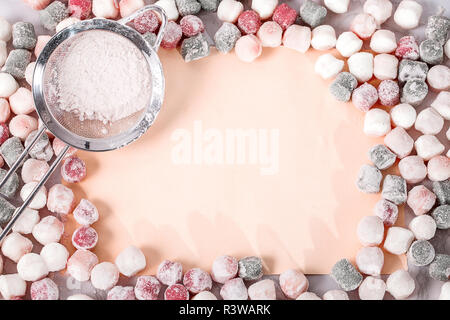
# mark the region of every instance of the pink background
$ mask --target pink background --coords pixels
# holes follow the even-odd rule
[[[342,257],[354,258],[360,245],[356,235],[356,226],[361,217],[372,214],[372,208],[381,195],[366,195],[358,191],[355,185],[358,170],[363,163],[368,163],[367,152],[372,145],[383,141],[365,136],[362,132],[363,114],[351,104],[339,103],[328,93],[328,84],[314,73],[314,62],[320,53],[312,51],[304,55],[286,48],[269,49],[265,48],[262,57],[251,64],[240,62],[234,54],[222,55],[214,51],[209,58],[186,64],[176,51],[160,51],[167,82],[165,102],[156,122],[142,138],[124,149],[105,153],[80,153],[80,157],[87,161],[88,178],[75,186],[78,195],[92,200],[98,207],[102,216],[96,227],[101,236],[95,251],[101,260],[111,260],[126,246],[133,244],[143,249],[149,261],[148,270],[155,273],[158,262],[165,258],[179,260],[187,267],[198,267],[209,269],[216,256],[224,254],[238,256],[255,255],[263,257],[267,274],[279,273],[288,268],[299,268],[307,273],[328,273],[335,262]],[[171,138],[176,129],[188,129],[191,133],[196,120],[202,120],[203,130],[214,128],[222,132],[227,128],[258,129],[279,129],[279,172],[273,175],[261,175],[258,165],[177,165],[172,162],[171,153],[175,145]],[[403,259],[386,253],[386,265],[383,272],[388,273],[402,266]]]

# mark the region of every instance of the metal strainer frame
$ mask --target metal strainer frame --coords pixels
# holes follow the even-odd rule
[[[66,154],[70,146],[81,150],[92,151],[108,151],[120,148],[138,139],[153,123],[161,108],[164,95],[165,84],[162,66],[157,54],[167,23],[167,16],[161,7],[154,5],[147,5],[129,16],[117,21],[98,18],[82,21],[64,29],[52,37],[42,51],[36,62],[32,85],[33,97],[38,115],[44,125],[38,131],[34,138],[10,168],[0,184],[0,189],[21,165],[31,149],[47,128],[57,138],[63,141],[66,145],[51,165],[49,169],[21,205],[14,213],[11,219],[0,234],[0,241],[8,234],[14,224],[25,209],[31,202],[38,191],[46,182]],[[100,138],[90,138],[82,137],[71,132],[60,124],[54,117],[47,106],[44,95],[44,78],[46,65],[53,52],[65,41],[74,35],[91,30],[100,30],[111,31],[128,39],[140,49],[147,61],[151,76],[152,90],[150,101],[139,123],[132,128],[112,137]],[[125,25],[139,15],[149,10],[157,11],[161,18],[161,25],[153,47],[148,44],[140,33]]]

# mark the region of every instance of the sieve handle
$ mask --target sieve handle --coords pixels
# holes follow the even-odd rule
[[[117,21],[120,23],[125,25],[133,20],[138,16],[149,10],[156,11],[157,11],[159,15],[161,18],[161,25],[154,44],[153,49],[157,52],[160,46],[160,44],[163,38],[164,32],[166,28],[167,22],[168,21],[167,16],[164,10],[160,6],[154,5],[147,5],[130,15],[119,20]]]
[[[31,142],[24,150],[10,168],[0,183],[0,189],[2,188],[11,176],[15,173],[22,163],[28,154],[30,150],[41,136],[45,130],[45,126],[42,126],[36,134],[32,141]]]
[[[39,190],[47,181],[58,165],[64,157],[68,150],[70,146],[66,145],[57,157],[48,170],[42,178],[37,184],[32,191],[24,201],[20,207],[15,211],[13,216],[0,234],[0,243],[12,228],[17,220],[32,201]],[[20,160],[15,163],[20,163]],[[36,135],[40,137],[40,134]]]

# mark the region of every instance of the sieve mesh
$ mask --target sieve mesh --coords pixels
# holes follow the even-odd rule
[[[68,38],[59,45],[51,54],[45,66],[43,77],[43,94],[48,109],[52,116],[60,125],[73,134],[88,139],[107,139],[130,131],[136,128],[141,120],[145,116],[146,106],[150,102],[152,94],[152,85],[140,88],[145,92],[146,103],[141,106],[137,106],[138,111],[126,117],[112,122],[108,122],[94,119],[83,119],[77,111],[65,111],[62,105],[60,88],[58,87],[59,77],[75,76],[61,72],[61,65],[72,46],[85,37],[87,33],[92,32],[92,30],[88,30],[76,34]],[[100,31],[103,32],[108,32],[118,37],[126,38],[121,35],[108,31]],[[147,64],[147,70],[142,70],[142,72],[148,72],[151,80],[151,74],[149,66]],[[83,95],[83,91],[77,94]],[[134,46],[133,42],[127,39]],[[102,73],[102,70],[97,71]]]

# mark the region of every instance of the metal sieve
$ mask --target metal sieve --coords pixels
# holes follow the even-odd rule
[[[157,53],[167,24],[167,17],[163,9],[154,5],[148,5],[129,16],[117,21],[97,18],[80,22],[66,28],[53,36],[42,51],[36,62],[33,78],[32,89],[37,113],[43,124],[34,138],[21,154],[0,183],[0,189],[11,176],[21,165],[31,149],[47,128],[56,137],[67,144],[53,162],[48,170],[19,208],[18,207],[0,235],[0,241],[5,237],[26,207],[30,204],[37,192],[46,182],[66,154],[70,146],[81,150],[92,151],[106,151],[118,149],[136,140],[151,126],[159,112],[162,105],[164,94],[164,77],[162,67]],[[113,33],[119,37],[124,37],[137,47],[146,60],[151,80],[151,88],[141,88],[148,91],[148,104],[141,109],[125,118],[106,124],[99,120],[86,120],[81,121],[79,116],[71,112],[61,110],[58,106],[58,96],[55,92],[55,78],[52,72],[58,68],[58,64],[70,48],[72,43],[88,32],[95,30],[100,30]],[[140,33],[126,25],[135,18],[148,10],[153,10],[159,13],[161,20],[161,25],[154,44],[150,46]],[[106,131],[104,125],[108,126]]]

